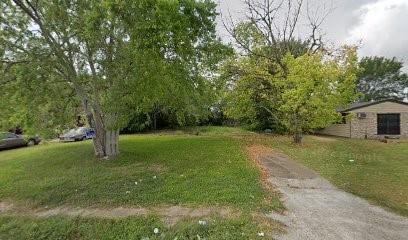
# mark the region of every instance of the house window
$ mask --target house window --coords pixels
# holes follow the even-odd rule
[[[400,135],[400,114],[378,114],[377,117],[377,126],[378,132],[377,130],[378,135]]]

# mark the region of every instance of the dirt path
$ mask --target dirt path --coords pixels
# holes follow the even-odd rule
[[[134,216],[141,216],[152,215],[152,214],[160,216],[168,226],[173,226],[179,221],[185,218],[195,218],[206,217],[213,214],[217,214],[225,218],[232,218],[238,216],[240,212],[227,208],[191,208],[179,206],[173,206],[150,208],[126,208],[122,207],[114,208],[85,208],[66,206],[51,208],[42,208],[32,209],[24,208],[20,206],[16,206],[10,203],[4,202],[0,202],[0,214],[5,215],[19,215],[45,218],[59,215],[73,217],[90,217],[114,219],[117,218],[124,218]]]
[[[283,199],[288,209],[286,216],[271,214],[270,217],[282,222],[288,227],[288,233],[277,238],[280,239],[288,239],[292,240],[297,239],[329,240],[333,239],[354,240],[397,240],[408,239],[408,219],[386,211],[380,207],[374,206],[362,199],[338,189],[327,181],[286,156],[261,146],[254,146],[249,149],[269,174],[268,180],[278,188],[283,195]]]

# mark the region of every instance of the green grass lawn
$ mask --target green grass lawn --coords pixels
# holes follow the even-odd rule
[[[366,140],[335,138],[326,138],[310,136],[305,138],[303,146],[296,146],[291,143],[292,138],[280,136],[275,137],[262,137],[259,141],[276,149],[279,149],[288,155],[312,169],[330,181],[338,187],[346,191],[362,197],[373,203],[387,208],[408,217],[408,142],[394,143],[384,143],[372,140]]]
[[[241,130],[226,128],[193,128],[178,132],[154,134],[120,136],[120,157],[114,160],[100,161],[93,157],[92,142],[65,143],[50,143],[39,146],[5,151],[0,152],[0,201],[11,202],[33,208],[54,207],[64,205],[78,207],[148,207],[174,205],[180,205],[192,207],[207,206],[231,207],[242,212],[241,216],[236,219],[220,219],[212,217],[217,224],[208,225],[209,229],[199,229],[195,219],[167,230],[166,240],[169,236],[183,236],[187,234],[202,234],[208,238],[222,239],[223,234],[243,234],[243,239],[256,237],[255,232],[259,227],[252,220],[251,213],[266,210],[281,210],[282,206],[277,196],[273,196],[262,188],[259,170],[247,156],[241,142],[231,136],[242,133]],[[123,220],[77,219],[59,217],[48,219],[40,219],[27,217],[3,216],[0,220],[0,239],[58,239],[76,239],[76,233],[82,239],[90,239],[97,230],[109,228],[113,230],[100,233],[97,238],[116,239],[128,238],[126,234],[133,234],[135,240],[144,235],[152,237],[153,226],[163,224],[152,215],[143,220],[140,216]]]
[[[292,145],[290,137],[253,134],[240,129],[216,127],[203,127],[151,134],[121,136],[120,143],[121,156],[115,160],[101,161],[94,159],[91,142],[66,143],[50,143],[35,147],[4,151],[0,152],[0,200],[33,209],[61,206],[110,208],[117,207],[154,207],[180,205],[193,208],[214,206],[231,208],[241,212],[239,216],[224,218],[218,215],[204,217],[209,223],[204,226],[197,224],[199,218],[188,218],[171,227],[167,226],[159,216],[152,215],[131,217],[123,219],[103,219],[59,216],[43,218],[13,214],[0,214],[0,239],[176,239],[198,239],[197,235],[207,239],[255,239],[260,231],[279,231],[279,225],[254,217],[253,213],[272,210],[282,211],[283,207],[277,196],[263,189],[259,170],[245,153],[245,146],[252,144],[262,144],[281,151],[314,170],[340,188],[408,217],[408,142],[387,144],[376,141],[307,136],[302,146]],[[155,227],[160,229],[159,235],[152,232]]]
[[[242,218],[230,220],[221,219],[216,217],[212,218],[205,226],[197,224],[197,221],[187,220],[180,222],[175,226],[171,228],[164,226],[160,219],[153,216],[149,217],[133,217],[119,220],[111,219],[70,218],[56,217],[37,219],[22,217],[0,217],[0,239],[14,239],[18,240],[27,239],[37,240],[44,239],[60,240],[65,239],[81,239],[85,240],[106,239],[133,239],[137,240],[146,239],[164,239],[169,240],[180,239],[211,239],[215,240],[222,239],[228,240],[233,239],[256,239],[257,233],[261,230],[257,224],[248,218]],[[159,229],[158,234],[154,233],[154,228]]]

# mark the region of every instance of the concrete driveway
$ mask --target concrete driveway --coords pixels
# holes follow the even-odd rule
[[[268,181],[275,185],[283,195],[283,199],[289,211],[284,215],[271,214],[270,217],[283,222],[287,227],[288,234],[277,236],[277,239],[286,239],[341,240],[397,240],[408,239],[408,219],[385,210],[377,206],[372,205],[365,200],[338,189],[327,181],[302,165],[292,160],[283,154],[264,150],[262,153],[257,155],[258,161],[265,169],[269,174]]]

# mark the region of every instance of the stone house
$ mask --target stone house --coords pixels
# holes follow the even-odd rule
[[[382,101],[355,103],[338,111],[342,113],[343,119],[341,123],[334,124],[317,132],[321,134],[351,138],[372,139],[395,138],[408,138],[408,103],[395,100],[382,100]]]

